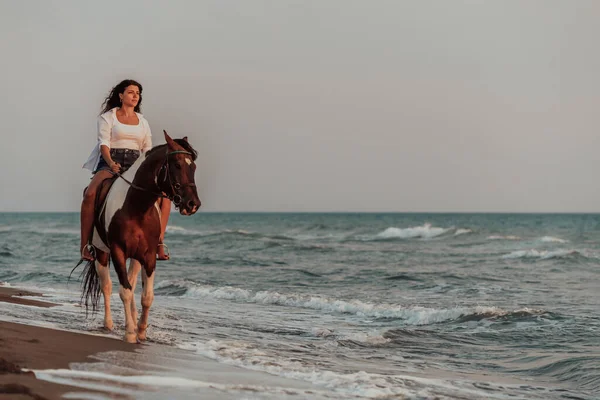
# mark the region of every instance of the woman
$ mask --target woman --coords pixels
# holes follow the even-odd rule
[[[81,242],[80,246],[82,259],[87,260],[94,260],[89,245],[92,233],[96,195],[99,185],[107,178],[113,177],[113,173],[126,171],[135,161],[141,153],[152,149],[151,132],[148,122],[140,113],[140,109],[142,101],[142,85],[133,80],[124,80],[113,88],[103,104],[103,110],[98,119],[98,143],[83,167],[91,170],[93,174],[92,179],[84,194],[81,209]],[[158,260],[165,260],[170,258],[165,254],[163,242],[165,229],[168,221],[171,206],[171,202],[167,199],[162,199],[161,206],[161,233],[158,251]]]

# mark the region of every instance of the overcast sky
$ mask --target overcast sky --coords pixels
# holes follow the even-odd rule
[[[121,79],[133,77],[144,85],[143,113],[151,124],[155,144],[163,143],[162,128],[175,137],[187,136],[200,153],[196,178],[205,211],[433,211],[600,212],[600,49],[600,2],[594,0],[400,1],[367,0],[263,1],[25,1],[0,0],[0,114],[2,142],[0,149],[0,211],[79,211],[82,190],[89,180],[89,171],[80,169],[96,142],[96,119],[105,94]]]

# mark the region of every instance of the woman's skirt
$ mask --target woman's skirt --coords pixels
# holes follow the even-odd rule
[[[133,165],[140,155],[140,151],[136,150],[126,149],[110,149],[110,154],[113,161],[121,165],[121,173],[125,172],[128,169]],[[94,172],[95,173],[101,170],[110,170],[110,168],[102,156],[100,160],[96,169]]]

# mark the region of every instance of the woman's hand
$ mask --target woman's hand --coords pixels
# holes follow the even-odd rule
[[[109,164],[109,166],[112,172],[115,173],[119,173],[121,168],[120,164],[113,161],[112,160]]]

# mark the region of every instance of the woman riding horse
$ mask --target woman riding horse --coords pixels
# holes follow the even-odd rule
[[[94,259],[91,249],[90,242],[93,226],[96,195],[100,184],[106,179],[111,177],[116,173],[121,173],[127,170],[136,160],[140,156],[140,152],[146,152],[152,148],[151,131],[148,122],[141,114],[142,92],[141,84],[133,80],[128,79],[121,82],[114,87],[103,103],[103,110],[98,119],[98,142],[83,167],[91,170],[93,174],[92,179],[84,194],[81,209],[81,256],[83,260],[90,261]],[[166,198],[161,198],[161,231],[157,254],[158,260],[166,260],[170,257],[165,253],[163,241],[172,203]]]
[[[112,262],[119,281],[119,296],[124,304],[125,328],[125,341],[132,342],[146,340],[149,311],[154,298],[153,290],[158,249],[161,235],[161,215],[158,200],[166,197],[178,208],[181,215],[188,216],[195,214],[201,205],[197,192],[194,175],[196,170],[195,162],[197,153],[185,137],[181,139],[172,139],[164,130],[165,144],[157,146],[142,154],[132,166],[114,182],[107,194],[100,211],[96,216],[92,241],[96,256],[95,261],[88,261],[85,266],[83,283],[82,302],[85,298],[86,314],[91,300],[92,311],[97,310],[100,293],[104,299],[104,327],[109,330],[114,329],[110,306],[112,283],[110,278],[109,257]],[[141,296],[142,313],[138,322],[134,295],[137,276],[142,271],[143,290]],[[73,270],[84,261],[82,259]],[[126,263],[130,259],[129,270]]]

